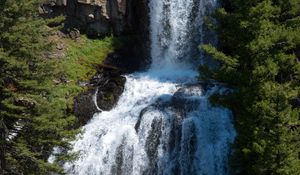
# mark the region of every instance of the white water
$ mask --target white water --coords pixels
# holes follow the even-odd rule
[[[116,106],[113,110],[95,114],[92,120],[84,127],[84,131],[73,144],[75,152],[79,152],[79,157],[76,161],[65,163],[64,167],[68,174],[81,175],[97,175],[122,174],[126,175],[155,174],[177,174],[222,175],[228,174],[228,157],[230,153],[230,144],[234,141],[235,131],[232,124],[230,111],[226,109],[213,107],[208,103],[208,97],[211,93],[219,91],[219,87],[212,87],[208,90],[204,90],[201,86],[195,84],[197,73],[192,66],[196,62],[192,59],[196,56],[203,62],[204,58],[197,50],[197,45],[204,41],[205,30],[202,26],[203,16],[209,14],[217,5],[215,0],[150,0],[149,4],[150,10],[151,49],[152,61],[151,67],[147,72],[130,74],[126,76],[125,90]]]

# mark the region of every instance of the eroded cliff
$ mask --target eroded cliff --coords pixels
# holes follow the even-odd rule
[[[147,0],[81,0],[46,0],[43,6],[41,11],[44,11],[44,13],[50,15],[54,15],[63,14],[67,16],[66,27],[69,28],[77,28],[84,32],[93,37],[99,37],[104,36],[110,34],[120,35],[126,33],[132,33],[137,32],[137,29],[145,29],[145,26],[148,26],[147,17],[146,19],[148,9],[147,4]]]

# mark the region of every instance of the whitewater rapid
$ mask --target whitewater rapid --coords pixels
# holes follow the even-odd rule
[[[236,134],[232,122],[232,114],[228,109],[212,106],[208,100],[210,95],[217,92],[222,93],[224,88],[213,86],[202,86],[197,83],[197,65],[205,63],[205,58],[197,49],[197,45],[208,41],[215,42],[215,37],[208,32],[203,23],[203,17],[211,13],[217,6],[217,2],[213,0],[149,0],[150,14],[150,30],[152,63],[148,71],[125,75],[126,81],[124,91],[115,107],[110,111],[104,111],[96,114],[83,128],[82,134],[78,135],[76,141],[72,142],[73,148],[72,152],[78,152],[78,158],[72,162],[65,162],[64,167],[67,174],[78,175],[108,175],[113,174],[122,175],[154,175],[161,174],[168,175],[177,174],[188,175],[192,174],[203,175],[224,175],[229,174],[228,159],[231,153],[230,147],[234,140]]]

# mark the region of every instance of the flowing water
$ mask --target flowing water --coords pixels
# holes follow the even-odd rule
[[[127,75],[125,89],[119,101],[113,110],[95,114],[93,118],[87,125],[83,127],[84,131],[73,144],[73,151],[79,152],[79,158],[73,162],[65,163],[64,167],[68,174],[81,175],[108,175],[112,174],[137,175],[177,174],[188,175],[192,174],[207,175],[223,175],[228,174],[228,158],[230,154],[230,146],[235,137],[235,131],[232,124],[230,111],[223,108],[212,107],[208,101],[208,97],[215,92],[221,92],[223,88],[215,87],[203,87],[196,83],[197,72],[194,67],[198,64],[195,58],[205,64],[205,58],[197,49],[197,45],[207,41],[214,42],[215,38],[203,27],[203,17],[213,11],[217,5],[216,0],[149,0],[150,14],[151,46],[152,64],[149,71]]]

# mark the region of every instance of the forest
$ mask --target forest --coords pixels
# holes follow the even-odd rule
[[[232,90],[224,94],[216,93],[210,97],[211,103],[216,106],[224,106],[232,111],[234,118],[234,125],[237,131],[237,136],[233,145],[229,163],[230,169],[230,174],[249,175],[300,175],[300,0],[220,0],[220,7],[210,16],[206,18],[205,23],[209,28],[217,33],[218,39],[218,45],[200,43],[199,49],[212,58],[217,61],[218,65],[214,67],[200,65],[198,82],[208,84],[220,84]],[[78,120],[73,112],[74,98],[79,94],[87,89],[76,82],[90,79],[96,72],[94,65],[102,63],[104,59],[118,47],[115,43],[118,38],[112,34],[101,39],[90,39],[82,34],[80,42],[69,38],[64,38],[67,48],[67,55],[63,58],[45,59],[45,52],[55,49],[55,44],[49,38],[53,32],[58,31],[63,28],[65,18],[61,16],[49,19],[42,18],[37,10],[42,0],[0,0],[0,174],[15,175],[47,174],[54,173],[65,174],[61,162],[76,159],[76,154],[69,154],[68,150],[72,149],[70,143],[80,131]],[[55,153],[57,160],[51,163],[47,160],[53,153],[53,148],[58,148],[62,151]]]
[[[200,71],[205,73],[199,78],[204,81],[216,81],[225,84],[233,89],[232,93],[212,96],[212,100],[217,104],[225,105],[234,111],[235,119],[235,127],[237,128],[238,136],[234,145],[235,150],[231,162],[233,174],[256,174],[260,175],[267,174],[281,175],[286,174],[295,175],[300,173],[299,149],[300,139],[300,127],[299,123],[300,111],[299,104],[300,82],[300,57],[299,53],[300,45],[300,1],[296,0],[251,0],[247,1],[237,0],[225,0],[224,7],[216,10],[215,17],[219,23],[216,27],[220,40],[220,48],[215,48],[210,45],[204,45],[200,47],[215,59],[219,61],[220,65],[217,69],[211,69],[204,66],[200,68]]]

